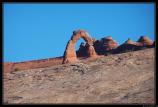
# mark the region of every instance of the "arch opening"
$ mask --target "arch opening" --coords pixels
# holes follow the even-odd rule
[[[87,54],[86,50],[87,48],[86,47],[86,43],[84,39],[82,38],[81,38],[76,42],[75,47],[75,49],[77,57],[77,59],[83,59],[87,58]]]
[[[81,44],[85,44],[86,43],[84,39],[81,38],[76,42],[75,47],[76,51],[79,50]]]

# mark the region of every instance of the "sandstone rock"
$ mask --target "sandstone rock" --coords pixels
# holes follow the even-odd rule
[[[88,72],[89,68],[86,64],[82,63],[78,63],[70,65],[74,68],[71,69],[74,71],[81,72],[83,75],[87,70]]]
[[[139,50],[141,48],[139,47],[143,45],[142,44],[137,42],[132,41],[129,37],[128,40],[124,42],[124,43],[117,47],[117,49],[115,49],[114,53],[119,53],[131,51]]]
[[[63,65],[65,63],[72,63],[77,62],[77,56],[75,50],[75,44],[77,41],[78,40],[81,38],[83,38],[88,45],[87,48],[87,53],[88,57],[93,57],[97,56],[97,55],[94,49],[93,44],[93,40],[85,30],[76,30],[78,31],[74,31],[72,36],[68,43],[67,44],[65,52],[64,53],[63,63],[62,61]]]
[[[18,70],[23,70],[32,69],[46,67],[50,66],[54,66],[62,63],[63,58],[61,57],[55,57],[57,58],[53,58],[45,59],[35,60],[23,62],[4,62],[3,64],[4,68],[3,69],[4,73],[8,73],[12,72],[13,73],[17,71]]]
[[[116,41],[112,39],[112,37],[110,35],[108,38],[107,36],[104,40],[104,45],[103,45],[106,51],[107,49],[108,51],[113,49],[117,48],[118,45]]]
[[[154,42],[151,40],[146,36],[141,36],[137,42],[132,41],[130,38],[121,45],[116,48],[118,49],[115,49],[114,53],[119,53],[131,51],[135,51],[147,48],[151,48],[154,47]]]
[[[95,49],[97,53],[101,55],[101,54],[105,54],[107,52],[111,51],[116,48],[117,48],[118,45],[116,41],[111,38],[113,37],[109,36],[104,38],[103,38],[100,40],[96,40],[94,44]]]
[[[93,45],[89,45],[87,49],[87,55],[90,57],[96,57],[97,56],[94,48]]]
[[[80,45],[79,49],[76,53],[78,58],[79,57],[87,57],[88,56],[86,50],[87,49],[85,43],[82,42]]]
[[[88,33],[84,30],[76,30],[78,31],[73,31],[73,34],[66,47],[66,49],[64,53],[64,57],[49,58],[47,59],[35,60],[23,62],[17,62],[3,63],[4,68],[3,69],[5,73],[9,73],[10,72],[14,73],[15,70],[15,72],[18,70],[24,70],[29,69],[40,68],[44,67],[53,66],[63,63],[74,63],[78,61],[77,58],[78,57],[89,57],[94,58],[98,55],[96,54],[102,55],[115,54],[123,52],[134,51],[143,49],[147,48],[151,48],[155,47],[155,43],[146,36],[141,36],[137,42],[133,41],[130,39],[129,39],[119,46],[118,45],[116,41],[111,38],[113,37],[109,36],[105,37],[99,40],[95,40],[95,39],[90,37]],[[78,39],[79,39],[82,38],[84,39],[86,43],[81,43],[79,50],[76,52],[75,53],[75,48],[74,46]]]
[[[4,62],[3,65],[4,69],[3,69],[5,73],[8,73],[12,71],[14,66],[14,63],[8,62]]]
[[[13,74],[8,74],[3,76],[3,103],[10,104],[30,104],[28,103],[35,104],[39,103],[42,104],[58,104],[65,103],[69,104],[73,103],[80,104],[86,103],[105,104],[112,104],[110,103],[119,104],[155,104],[156,99],[154,98],[155,92],[154,80],[155,74],[155,53],[154,49],[146,49],[148,50],[143,50],[135,52],[100,57],[96,60],[90,61],[88,60],[80,61],[80,63],[70,64],[51,66],[50,67],[24,70],[19,71]],[[140,65],[136,64],[138,60]],[[39,72],[42,68],[43,71]],[[134,62],[131,64],[129,63]],[[11,80],[7,79],[10,78]]]
[[[138,41],[139,42],[143,44],[143,46],[148,46],[153,44],[153,41],[146,36],[141,36]]]
[[[95,38],[92,38],[93,42],[93,43],[97,40]]]
[[[143,46],[142,43],[138,42],[136,42],[132,41],[129,37],[127,41],[126,40],[124,44],[128,44],[138,46]]]
[[[135,46],[136,42],[132,41],[129,37],[127,41],[125,41],[125,44],[134,44]]]

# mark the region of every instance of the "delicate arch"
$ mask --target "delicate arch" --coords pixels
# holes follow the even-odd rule
[[[64,53],[63,63],[73,63],[77,61],[77,58],[75,48],[75,44],[77,41],[78,40],[81,38],[83,38],[87,44],[88,46],[87,53],[88,57],[96,57],[97,55],[93,46],[93,40],[86,31],[82,30],[76,30],[78,31],[74,31],[72,36],[70,40],[68,41],[65,52]]]

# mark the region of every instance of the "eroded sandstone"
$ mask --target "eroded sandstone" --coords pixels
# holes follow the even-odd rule
[[[66,63],[72,63],[77,62],[77,57],[75,49],[75,44],[77,41],[78,40],[81,38],[83,38],[85,40],[86,44],[86,52],[88,57],[96,57],[97,55],[93,46],[93,40],[86,31],[82,30],[76,30],[78,31],[74,31],[72,36],[70,40],[68,41],[65,52],[64,53],[63,64]]]

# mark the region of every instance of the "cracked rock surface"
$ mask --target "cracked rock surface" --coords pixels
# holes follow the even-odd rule
[[[65,103],[93,103],[116,104],[149,104],[153,104],[155,100],[154,98],[155,92],[154,84],[155,61],[154,48],[137,51],[119,54],[104,56],[102,56],[96,59],[88,59],[80,60],[80,62],[73,64],[66,64],[60,65],[44,68],[24,70],[3,74],[3,104],[23,104],[30,103],[28,104],[40,103],[44,104]]]

